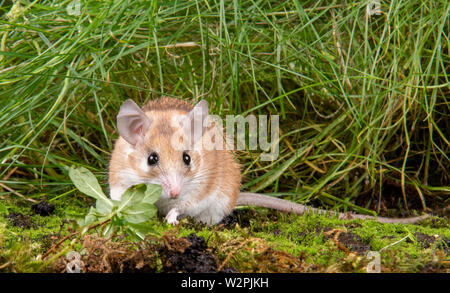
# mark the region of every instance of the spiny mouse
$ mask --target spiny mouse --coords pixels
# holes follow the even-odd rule
[[[341,218],[373,219],[380,222],[403,223],[414,223],[424,219],[429,215],[409,218],[388,218],[348,213],[337,213],[311,207],[261,194],[240,192],[241,178],[240,166],[236,161],[234,153],[226,148],[202,148],[206,135],[213,127],[208,121],[208,104],[204,99],[194,106],[185,101],[167,97],[163,97],[149,102],[141,108],[129,99],[123,103],[117,116],[117,127],[120,135],[115,144],[109,167],[110,198],[119,200],[124,192],[131,186],[143,183],[159,184],[163,187],[160,199],[155,203],[159,211],[165,215],[167,222],[174,225],[178,223],[178,217],[184,214],[209,225],[218,223],[233,210],[235,206],[259,206],[299,214],[310,212],[324,214],[333,214]]]

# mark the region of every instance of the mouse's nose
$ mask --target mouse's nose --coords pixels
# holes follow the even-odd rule
[[[182,178],[181,176],[177,176],[176,173],[174,174],[170,174],[166,177],[163,177],[161,181],[164,190],[167,195],[174,199],[179,197],[179,196],[181,192],[182,182]]]
[[[180,189],[178,188],[172,188],[170,191],[170,197],[172,198],[176,198],[178,197],[180,193]]]

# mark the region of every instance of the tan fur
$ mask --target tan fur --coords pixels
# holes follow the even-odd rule
[[[134,173],[138,175],[137,181],[149,180],[160,177],[163,172],[176,171],[182,173],[186,180],[202,175],[201,181],[197,187],[199,191],[188,204],[193,204],[214,192],[218,192],[229,198],[227,215],[232,211],[238,198],[241,179],[240,166],[236,161],[233,154],[226,150],[202,150],[198,153],[194,151],[187,151],[191,158],[192,166],[186,167],[182,160],[182,152],[171,147],[170,139],[176,129],[171,127],[171,120],[174,115],[185,115],[193,109],[192,105],[182,100],[166,97],[148,102],[142,109],[148,117],[152,119],[152,123],[143,143],[137,146],[135,150],[130,151],[130,145],[120,136],[115,145],[110,164],[109,177],[110,186],[121,186],[124,180],[124,174],[128,174],[127,168],[131,168]],[[153,151],[158,152],[161,168],[152,168],[147,172],[143,172],[140,167]],[[131,155],[126,155],[128,150]]]

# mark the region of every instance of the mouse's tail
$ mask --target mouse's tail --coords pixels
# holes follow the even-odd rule
[[[305,205],[289,201],[266,195],[246,192],[241,192],[237,200],[236,206],[254,206],[275,209],[284,212],[290,212],[301,215],[306,213],[310,213],[328,215],[338,216],[339,219],[360,219],[364,220],[369,219],[377,221],[381,223],[391,223],[412,224],[428,218],[428,214],[420,216],[407,218],[390,218],[350,213],[340,213],[333,211],[329,211],[322,209],[315,208]]]

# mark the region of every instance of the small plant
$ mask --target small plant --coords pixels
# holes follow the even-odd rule
[[[95,207],[91,207],[88,213],[83,219],[76,221],[81,228],[81,234],[86,233],[89,229],[100,227],[100,234],[105,237],[110,236],[113,231],[119,230],[125,232],[137,240],[143,240],[145,235],[152,231],[149,220],[155,217],[157,213],[157,209],[154,203],[159,199],[162,189],[160,185],[152,184],[142,184],[131,187],[124,193],[120,201],[113,200],[107,197],[103,192],[96,178],[90,171],[83,167],[75,168],[70,166],[68,175],[78,190],[87,195],[96,199],[96,203]]]

